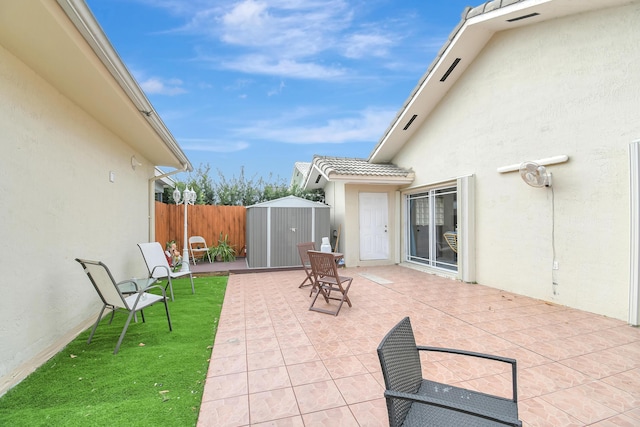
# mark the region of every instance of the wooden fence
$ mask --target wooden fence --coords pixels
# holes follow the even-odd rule
[[[217,244],[221,231],[223,236],[228,235],[229,242],[234,248],[238,256],[244,256],[244,250],[246,243],[246,208],[242,206],[189,205],[187,210],[188,220],[188,236],[198,235],[204,237],[209,247]],[[167,204],[155,201],[155,239],[164,247],[168,241],[175,240],[180,251],[183,247],[184,223],[184,205]]]

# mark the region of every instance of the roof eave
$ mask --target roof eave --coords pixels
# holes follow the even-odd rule
[[[56,0],[59,5],[105,67],[140,113],[145,117],[148,123],[163,143],[176,159],[182,169],[192,171],[193,167],[173,136],[157,113],[136,81],[130,73],[104,33],[102,29],[89,9],[84,0]]]
[[[388,176],[366,175],[345,175],[333,173],[326,175],[317,168],[314,168],[309,174],[304,184],[304,189],[308,190],[324,188],[328,182],[333,182],[347,184],[387,185],[396,186],[405,186],[411,184],[415,178],[414,172],[410,172],[405,176]]]
[[[505,0],[501,2],[489,1],[475,8],[465,8],[461,22],[453,30],[447,41],[403,105],[368,157],[368,161],[374,163],[391,162],[396,154],[426,119],[481,51],[496,32],[519,27],[580,12],[623,4],[626,0],[597,0],[578,2],[567,0]],[[454,70],[442,81],[444,76],[457,58],[460,58]],[[508,20],[535,13],[540,13],[527,19],[520,19],[510,22]]]

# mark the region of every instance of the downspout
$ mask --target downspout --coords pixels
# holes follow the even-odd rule
[[[149,228],[148,232],[149,238],[149,242],[155,242],[155,187],[155,181],[174,175],[178,173],[185,172],[190,170],[189,163],[183,163],[183,169],[177,169],[173,171],[156,176],[155,175],[149,179],[149,222],[148,220]]]

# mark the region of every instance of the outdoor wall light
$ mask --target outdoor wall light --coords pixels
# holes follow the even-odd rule
[[[134,154],[131,158],[131,166],[133,170],[136,170],[137,166],[141,166],[142,164],[137,159],[135,155]]]
[[[182,199],[181,194],[177,187],[173,192],[173,198],[177,206],[178,204],[184,204],[184,227],[183,248],[183,252],[181,268],[180,272],[190,272],[189,263],[189,256],[187,244],[188,235],[187,230],[188,226],[187,221],[187,206],[195,203],[197,196],[196,192],[186,187],[182,194]]]

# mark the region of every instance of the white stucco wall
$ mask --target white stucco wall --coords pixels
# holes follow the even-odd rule
[[[0,262],[2,268],[0,314],[0,393],[93,321],[100,307],[98,296],[78,263],[73,260],[77,257],[102,260],[109,266],[117,280],[145,274],[146,270],[136,243],[148,240],[149,194],[148,177],[153,176],[153,167],[138,154],[137,158],[144,164],[133,171],[130,157],[136,154],[131,148],[68,100],[0,45],[0,144],[2,151],[0,159],[2,206],[0,210],[0,235],[6,244]],[[109,182],[110,170],[115,174],[115,182]]]
[[[414,169],[417,176],[413,186],[430,184],[469,174],[476,175],[476,270],[479,283],[625,320],[628,308],[629,258],[629,187],[628,144],[640,137],[640,50],[637,45],[640,38],[640,4],[559,19],[497,34],[446,96],[393,162],[399,166]],[[553,174],[555,198],[555,216],[552,211],[552,190],[528,187],[516,173],[498,174],[496,168],[560,154],[570,155],[569,163],[547,167]],[[552,230],[555,220],[555,248],[560,269],[552,271],[553,250]],[[558,284],[554,294],[552,285],[553,273]]]

